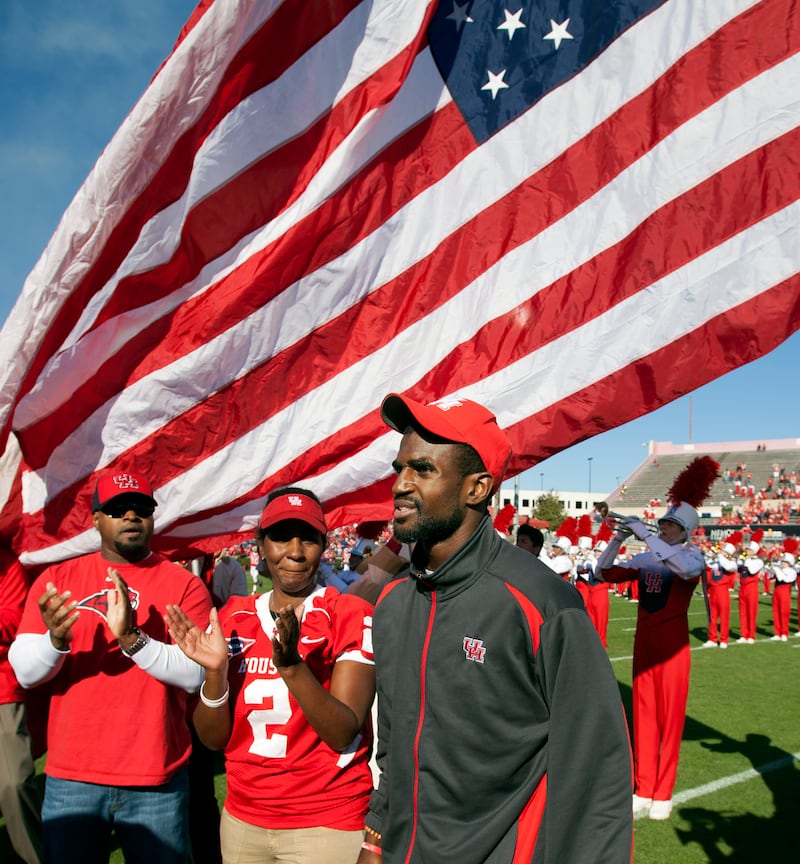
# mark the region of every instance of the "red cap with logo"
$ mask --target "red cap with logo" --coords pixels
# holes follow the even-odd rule
[[[102,475],[98,478],[92,502],[92,512],[98,511],[114,498],[124,495],[138,495],[148,500],[153,506],[157,506],[149,481],[142,475],[132,472],[117,471]]]
[[[458,398],[445,398],[426,405],[392,392],[385,398],[381,407],[381,416],[385,423],[402,434],[408,427],[421,429],[451,442],[468,444],[474,448],[481,458],[487,471],[493,476],[493,491],[500,487],[512,451],[511,444],[503,431],[499,428],[495,415],[485,407],[471,400]]]
[[[259,527],[266,529],[282,521],[289,520],[298,520],[304,522],[319,531],[325,536],[328,532],[322,508],[313,498],[298,492],[289,492],[277,496],[268,503],[263,512],[259,523]]]

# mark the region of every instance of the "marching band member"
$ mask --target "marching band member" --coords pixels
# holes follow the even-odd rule
[[[759,583],[762,573],[765,568],[764,561],[760,556],[761,548],[760,543],[763,536],[763,529],[759,529],[752,534],[750,541],[745,548],[747,553],[741,562],[739,569],[739,595],[738,600],[740,624],[740,637],[736,642],[746,644],[754,644],[756,631],[759,596]]]
[[[763,583],[763,596],[771,596],[771,584],[773,580],[771,568],[765,566],[761,572],[761,576]]]
[[[734,587],[737,564],[733,556],[736,554],[736,546],[741,540],[742,536],[741,532],[734,532],[724,541],[716,558],[708,568],[707,592],[709,604],[708,640],[704,643],[704,647],[716,647],[718,642],[720,648],[727,648],[729,639],[730,609],[730,590]]]
[[[596,573],[596,560],[595,550],[599,553],[605,549],[612,534],[606,523],[602,523],[595,538],[589,534],[581,536],[578,545],[584,552],[576,567],[576,587],[581,594],[590,619],[600,638],[603,647],[607,649],[607,635],[609,611],[609,597],[608,586]],[[594,541],[595,546],[593,551],[592,546]]]
[[[577,521],[574,517],[567,517],[556,530],[557,539],[553,547],[554,554],[548,563],[552,569],[566,581],[573,581],[574,573],[574,561],[570,554],[572,547],[576,545],[577,539],[576,535]]]
[[[592,540],[591,536],[580,536],[578,543],[578,555],[575,561],[575,584],[585,601],[585,593],[580,583],[586,585],[589,583],[594,572],[596,561],[592,549]]]
[[[791,590],[797,579],[795,552],[799,542],[791,538],[786,538],[783,543],[784,551],[782,558],[773,568],[775,583],[773,591],[773,623],[775,634],[770,638],[774,641],[787,641],[788,639],[791,604]]]
[[[635,573],[639,583],[639,606],[633,656],[633,677],[634,813],[647,813],[651,819],[664,820],[670,817],[688,694],[690,663],[688,609],[692,596],[705,567],[703,554],[689,539],[700,523],[697,508],[706,497],[719,473],[719,464],[709,456],[695,458],[677,477],[668,493],[669,509],[659,520],[657,537],[636,516],[617,521],[615,535],[598,560],[598,573],[607,582],[625,580]],[[647,545],[647,551],[636,555],[629,561],[614,565],[614,560],[621,543],[631,533]]]

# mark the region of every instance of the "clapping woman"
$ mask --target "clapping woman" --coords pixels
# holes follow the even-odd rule
[[[272,591],[258,596],[232,597],[219,613],[212,609],[209,629],[202,629],[177,607],[168,607],[167,620],[172,637],[189,657],[205,668],[205,678],[193,720],[201,741],[212,749],[225,749],[228,793],[221,820],[221,844],[224,864],[337,864],[357,859],[363,838],[364,817],[373,783],[368,763],[371,745],[370,708],[374,697],[375,679],[371,640],[371,606],[359,598],[317,585],[315,578],[328,534],[322,509],[312,491],[291,486],[270,494],[255,538],[273,584]]]

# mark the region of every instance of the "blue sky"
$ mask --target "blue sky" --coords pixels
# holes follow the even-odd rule
[[[75,4],[59,0],[2,0],[0,7],[0,95],[3,117],[0,133],[0,320],[4,321],[20,293],[23,282],[44,249],[61,216],[97,158],[172,47],[180,29],[194,7],[196,0],[82,0]],[[800,437],[800,401],[794,381],[800,361],[800,334],[796,334],[767,357],[739,369],[652,414],[576,446],[541,463],[520,478],[523,488],[580,490],[588,487],[590,466],[592,491],[609,491],[646,457],[649,439],[684,443],[690,440],[700,448],[702,442]]]

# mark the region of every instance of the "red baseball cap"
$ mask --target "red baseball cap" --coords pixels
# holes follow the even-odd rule
[[[258,527],[266,529],[284,520],[298,520],[306,523],[323,534],[323,536],[327,535],[327,526],[322,508],[315,500],[307,495],[295,491],[274,497],[268,504],[263,511]]]
[[[513,449],[505,433],[499,428],[495,415],[485,407],[471,400],[456,398],[445,398],[426,405],[392,392],[384,399],[381,408],[381,416],[385,423],[402,434],[408,428],[418,428],[452,442],[468,444],[476,450],[493,479],[493,492],[500,486]]]
[[[124,495],[137,495],[146,499],[155,507],[157,503],[154,499],[150,482],[142,475],[131,472],[118,471],[105,474],[98,478],[92,502],[92,512],[98,511],[109,502],[115,498]]]

